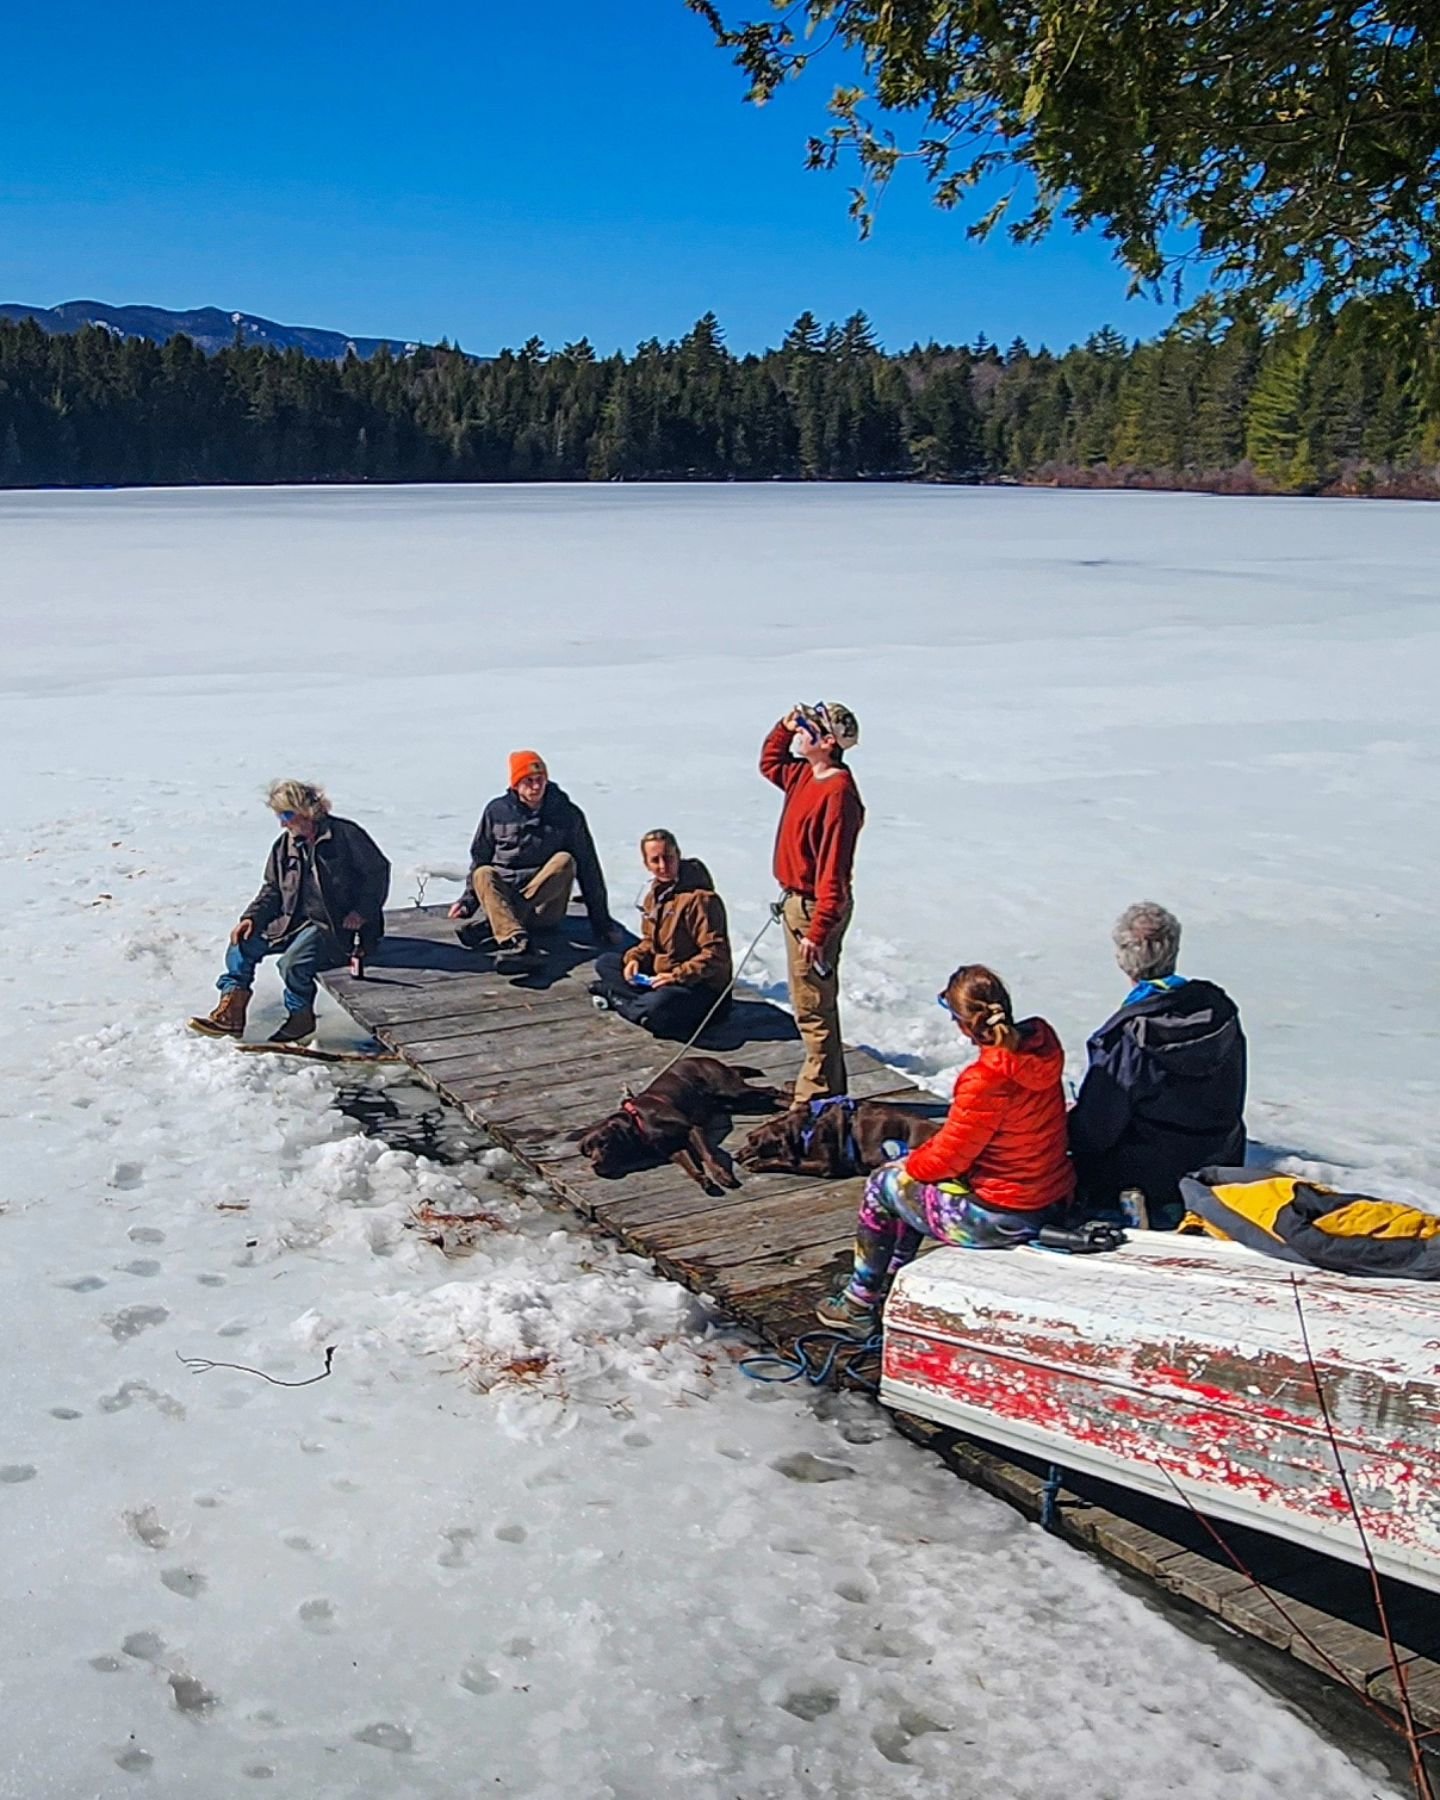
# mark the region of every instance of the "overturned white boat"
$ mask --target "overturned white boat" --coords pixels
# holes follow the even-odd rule
[[[1364,1559],[1357,1513],[1380,1571],[1440,1592],[1440,1292],[1430,1283],[1360,1279],[1280,1262],[1234,1243],[1142,1231],[1112,1254],[1070,1256],[1033,1248],[991,1253],[942,1248],[922,1257],[899,1275],[886,1306],[881,1397],[890,1405],[1010,1449],[1175,1502],[1186,1498],[1212,1520],[1237,1522],[1358,1563]]]

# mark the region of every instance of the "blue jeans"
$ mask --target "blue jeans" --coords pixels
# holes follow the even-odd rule
[[[316,976],[319,969],[333,967],[344,960],[336,940],[322,925],[309,922],[280,945],[272,944],[260,929],[253,929],[247,937],[227,948],[224,972],[216,983],[221,994],[238,990],[251,991],[257,966],[266,956],[279,954],[279,970],[284,986],[284,1002],[287,1014],[313,1009],[317,987]]]

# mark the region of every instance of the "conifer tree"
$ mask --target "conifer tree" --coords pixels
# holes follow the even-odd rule
[[[1129,345],[1110,329],[1059,356],[1016,340],[1003,358],[983,336],[966,348],[932,342],[887,356],[862,312],[828,328],[804,312],[772,352],[735,356],[714,314],[704,314],[678,343],[642,342],[631,356],[598,357],[584,337],[549,356],[538,338],[482,361],[443,346],[327,362],[244,343],[209,357],[180,335],[159,346],[98,330],[50,338],[32,321],[0,326],[0,483],[802,478],[1073,479],[1246,486],[1255,470],[1269,486],[1440,493],[1440,341],[1435,324],[1406,302],[1353,301],[1334,316],[1270,327],[1201,311],[1154,343]]]

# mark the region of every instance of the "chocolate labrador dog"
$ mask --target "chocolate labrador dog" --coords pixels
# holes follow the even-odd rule
[[[753,1130],[735,1159],[753,1172],[791,1172],[833,1179],[867,1173],[888,1160],[883,1147],[886,1140],[897,1140],[910,1149],[934,1135],[940,1123],[919,1110],[887,1101],[840,1097],[797,1106]]]
[[[615,1178],[653,1159],[670,1159],[708,1193],[740,1185],[734,1171],[718,1158],[707,1137],[707,1127],[734,1112],[770,1110],[783,1099],[776,1087],[750,1087],[749,1080],[764,1073],[754,1068],[730,1065],[712,1056],[685,1057],[621,1107],[578,1137],[579,1148],[599,1176]]]

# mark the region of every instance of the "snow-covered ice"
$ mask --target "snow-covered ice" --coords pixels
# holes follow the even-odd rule
[[[0,1243],[7,1352],[0,1366],[0,1794],[26,1800],[130,1794],[689,1796],[1364,1797],[1392,1786],[1096,1565],[947,1475],[860,1402],[820,1403],[738,1378],[730,1336],[694,1300],[545,1204],[497,1151],[443,1168],[364,1134],[336,1105],[337,1073],[193,1039],[179,1021],[208,1002],[225,931],[254,887],[270,834],[260,795],[272,774],[317,775],[392,855],[396,898],[450,898],[475,818],[516,745],[535,745],[590,815],[622,918],[641,886],[637,835],[664,822],[715,869],[743,943],[762,920],[775,806],[753,763],[768,722],[795,699],[844,698],[864,728],[853,763],[869,808],[845,969],[848,1034],[942,1088],[957,1054],[932,995],[957,960],[991,959],[1062,1033],[1078,1075],[1085,1035],[1120,996],[1107,928],[1127,900],[1153,895],[1182,914],[1188,967],[1236,993],[1252,1043],[1251,1133],[1275,1153],[1381,1191],[1440,1205],[1434,946],[1440,511],[1419,506],[919,489],[525,489],[0,495],[0,1009]],[[420,1211],[474,1213],[470,1254],[449,1259],[410,1226]],[[177,1357],[241,1362],[301,1381],[334,1345],[333,1376],[296,1390]],[[764,943],[760,979],[779,980],[780,948]]]

